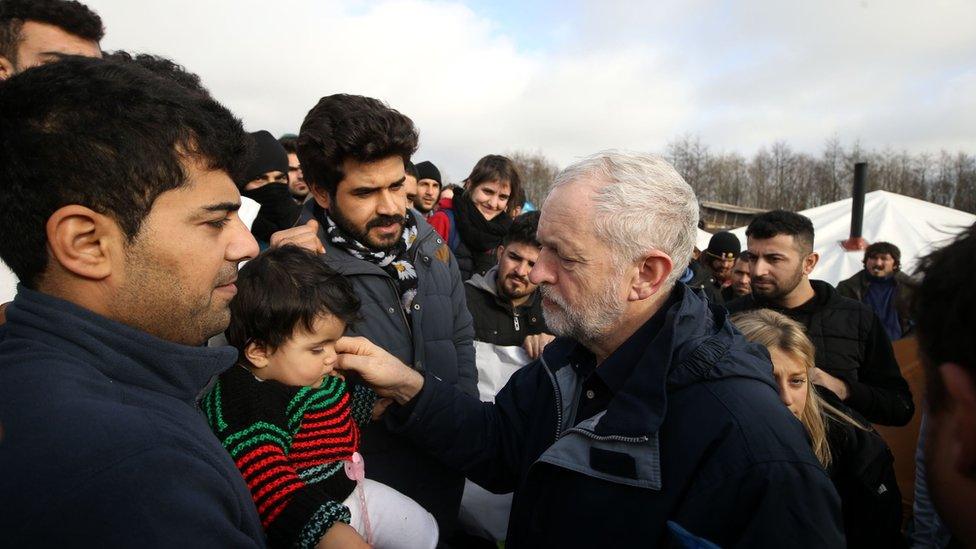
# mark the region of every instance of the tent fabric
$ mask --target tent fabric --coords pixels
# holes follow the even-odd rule
[[[0,303],[6,303],[12,301],[16,293],[16,285],[18,281],[13,272],[0,260]],[[238,214],[249,230],[260,209],[260,204],[249,198],[245,197],[241,197],[242,205]]]
[[[878,190],[866,194],[865,199],[862,234],[868,243],[886,241],[898,246],[902,253],[901,269],[908,274],[913,274],[918,260],[931,251],[945,244],[976,221],[976,215],[890,192]],[[820,259],[810,278],[823,280],[835,286],[863,268],[863,251],[848,252],[839,245],[850,236],[852,198],[843,200],[799,212],[812,220],[815,232],[815,251],[820,254]],[[732,231],[746,244],[745,226]]]

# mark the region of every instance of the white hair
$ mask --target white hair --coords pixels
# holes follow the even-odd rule
[[[636,261],[651,250],[658,250],[667,254],[673,260],[673,269],[664,284],[671,286],[684,272],[691,259],[696,240],[699,215],[698,200],[693,190],[669,163],[658,155],[610,150],[603,151],[578,161],[564,169],[556,176],[550,191],[571,183],[589,180],[597,185],[592,196],[595,236],[608,244],[615,254],[618,263]]]

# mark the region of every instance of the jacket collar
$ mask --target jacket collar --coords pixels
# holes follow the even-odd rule
[[[166,341],[129,326],[104,317],[67,301],[19,285],[16,297],[7,312],[7,335],[39,341],[63,351],[67,355],[80,359],[114,381],[168,395],[193,406],[213,378],[233,365],[237,357],[237,350],[229,346],[213,347],[193,347]]]

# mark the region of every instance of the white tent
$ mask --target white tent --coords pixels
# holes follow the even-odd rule
[[[913,273],[918,259],[930,251],[946,243],[963,230],[976,222],[976,216],[961,211],[893,193],[879,190],[867,193],[865,199],[862,236],[870,243],[885,241],[895,244],[901,251],[901,269],[907,273]],[[839,244],[850,236],[852,199],[846,199],[799,212],[812,220],[815,232],[815,249],[820,255],[820,260],[810,278],[824,280],[834,285],[862,269],[863,251],[846,252]],[[746,245],[745,226],[732,231]]]
[[[17,278],[9,268],[0,260],[0,304],[12,301],[15,295],[16,291]],[[249,229],[260,209],[260,204],[247,197],[242,197],[242,206],[239,215]]]
[[[713,235],[710,233],[701,229],[697,229],[696,246],[700,251],[704,251],[708,246],[710,240]]]

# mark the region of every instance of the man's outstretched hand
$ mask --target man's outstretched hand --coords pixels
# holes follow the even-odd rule
[[[414,398],[423,387],[424,379],[422,375],[405,365],[398,359],[364,337],[343,337],[336,341],[335,349],[338,354],[337,369],[347,372],[356,372],[379,396],[389,398],[402,405]]]

